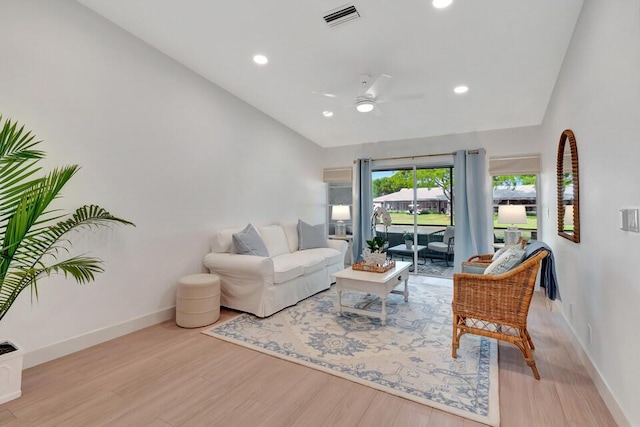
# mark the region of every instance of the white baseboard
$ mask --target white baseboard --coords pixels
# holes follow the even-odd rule
[[[133,332],[162,322],[174,318],[175,312],[175,307],[169,307],[147,315],[107,327],[90,332],[29,352],[24,355],[24,369],[32,367],[58,358]]]
[[[618,426],[623,427],[631,427],[631,423],[619,404],[607,383],[593,362],[590,356],[585,350],[583,344],[578,337],[573,327],[567,319],[562,306],[557,300],[552,303],[552,310],[561,314],[560,316],[571,333],[571,341],[572,345],[576,351],[581,362],[585,367],[595,386]]]

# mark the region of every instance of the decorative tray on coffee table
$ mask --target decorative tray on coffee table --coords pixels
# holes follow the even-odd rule
[[[374,265],[368,264],[364,261],[357,261],[352,264],[352,269],[354,270],[371,272],[380,273],[384,273],[394,268],[395,266],[395,261],[387,260],[384,264],[380,265]]]

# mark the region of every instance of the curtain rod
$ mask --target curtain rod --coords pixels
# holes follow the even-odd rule
[[[391,157],[371,159],[373,161],[396,160],[408,159],[412,159],[426,157],[434,157],[452,155],[456,156],[456,152],[448,152],[446,153],[431,154],[419,155],[409,156]],[[470,154],[478,154],[480,150],[468,150],[467,153]],[[355,164],[358,160],[354,160],[353,163]]]

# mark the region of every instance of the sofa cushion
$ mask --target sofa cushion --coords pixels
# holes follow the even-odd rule
[[[304,251],[297,251],[293,253],[289,254],[281,255],[277,258],[284,257],[289,262],[302,266],[303,270],[303,274],[306,275],[318,270],[325,268],[326,264],[325,258],[320,254],[306,250]]]
[[[495,275],[504,273],[512,269],[518,265],[524,260],[525,254],[525,250],[519,246],[513,246],[509,248],[485,269],[484,274]]]
[[[291,258],[290,254],[284,254],[270,258],[272,259],[274,271],[274,278],[273,280],[274,284],[284,283],[295,278],[304,275],[304,267],[295,258]]]
[[[312,226],[300,220],[299,219],[298,225],[299,250],[315,248],[328,247],[326,233],[324,224]]]
[[[316,254],[324,258],[326,266],[337,264],[344,264],[344,259],[343,254],[339,251],[335,249],[331,248],[316,248],[312,249],[308,249],[303,252]]]
[[[230,229],[222,230],[218,232],[212,237],[210,241],[211,251],[218,253],[233,253],[233,244],[232,235],[240,232],[244,229],[242,227]]]
[[[233,248],[236,254],[260,256],[267,257],[269,254],[266,246],[258,232],[250,223],[241,232],[232,234]]]
[[[259,228],[262,237],[268,250],[270,258],[276,256],[289,253],[289,247],[284,230],[281,225],[270,225],[268,226],[263,226]]]
[[[285,232],[289,247],[289,252],[291,253],[297,251],[299,247],[298,230],[296,222],[290,222],[288,223],[281,223],[282,226]]]

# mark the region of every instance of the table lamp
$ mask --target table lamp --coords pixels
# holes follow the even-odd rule
[[[517,244],[520,238],[521,233],[515,224],[527,224],[526,210],[524,205],[500,205],[498,208],[498,223],[505,224],[510,224],[505,232],[505,246],[513,246]]]
[[[350,210],[349,206],[345,205],[332,205],[332,211],[331,220],[338,220],[335,229],[335,235],[342,236],[346,235],[346,226],[343,220],[350,220]]]

